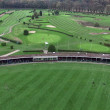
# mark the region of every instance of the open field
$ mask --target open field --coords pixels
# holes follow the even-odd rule
[[[110,75],[110,70],[109,65],[104,65],[77,63],[40,63],[38,64],[31,64],[19,65],[0,67],[0,110],[14,110],[12,109],[21,110],[35,110],[36,107],[37,109],[38,110],[110,110],[110,97],[109,99],[110,93],[110,79],[109,81]],[[95,84],[92,83],[95,82]]]
[[[37,19],[36,19],[29,21],[32,18],[26,16],[31,16],[34,14],[29,12],[33,11],[31,10],[12,10],[15,12],[12,14],[6,14],[0,18],[0,20],[4,20],[3,21],[0,25],[0,34],[4,33],[5,34],[3,37],[22,42],[22,44],[20,45],[12,43],[7,43],[6,49],[5,47],[0,47],[1,52],[0,55],[2,55],[5,53],[12,51],[11,49],[10,51],[10,46],[12,45],[14,46],[14,50],[22,50],[17,54],[25,54],[21,51],[28,50],[32,50],[41,49],[41,50],[45,48],[45,44],[43,43],[47,42],[50,44],[54,44],[58,50],[59,49],[71,50],[80,51],[86,51],[99,52],[110,53],[110,49],[109,44],[110,46],[109,37],[110,32],[108,29],[110,25],[109,22],[110,16],[95,15],[87,14],[76,13],[64,12],[60,12],[60,15],[56,16],[51,14],[48,17],[48,11],[46,10],[42,10],[43,14],[43,16],[41,16]],[[35,33],[31,33],[27,36],[23,36],[23,32],[25,29],[29,31],[35,31]],[[96,23],[96,22],[100,24],[100,28],[96,28],[92,25]],[[22,23],[24,22],[29,23],[29,25],[25,24]],[[37,25],[39,25],[40,23],[40,28],[38,29]],[[41,10],[37,10],[38,13]],[[73,35],[73,37],[72,37],[68,35]]]

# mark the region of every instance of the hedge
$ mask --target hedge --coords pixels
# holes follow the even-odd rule
[[[12,42],[18,44],[22,44],[22,42],[14,40],[8,39],[10,38],[0,37],[1,39]]]
[[[25,50],[22,52],[43,52],[43,50]]]

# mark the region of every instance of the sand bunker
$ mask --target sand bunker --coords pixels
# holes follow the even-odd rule
[[[29,31],[29,33],[33,34],[37,32],[35,31]]]
[[[55,28],[57,28],[55,26],[51,25],[46,25],[46,27]]]
[[[105,35],[110,34],[110,32],[103,32],[99,33],[88,33],[92,35],[97,35],[104,34]]]

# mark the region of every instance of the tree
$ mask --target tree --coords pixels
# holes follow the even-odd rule
[[[29,34],[28,30],[24,30],[24,35],[29,35]]]
[[[42,11],[41,12],[40,10],[39,15],[42,16]]]
[[[54,11],[55,15],[59,15],[59,10],[56,10]]]
[[[48,51],[49,52],[56,52],[56,49],[54,45],[52,43],[50,46],[49,44]]]

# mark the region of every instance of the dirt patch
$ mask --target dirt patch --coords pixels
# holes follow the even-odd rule
[[[51,25],[46,25],[46,27],[55,28],[57,28],[55,26]]]
[[[82,25],[90,28],[94,28],[101,29],[108,30],[109,27],[107,26],[94,27],[94,23],[81,20],[78,20],[72,19]]]
[[[37,32],[35,31],[29,31],[29,33],[33,34]]]
[[[14,40],[18,41],[22,43],[24,42],[20,39],[16,37],[14,37]]]
[[[10,11],[6,12],[6,14],[10,14],[14,12],[15,11]]]
[[[6,14],[1,14],[0,17],[4,16]]]
[[[103,32],[99,33],[90,33],[88,34],[94,35],[98,35],[102,34],[107,35],[105,34],[110,34],[110,32]]]

